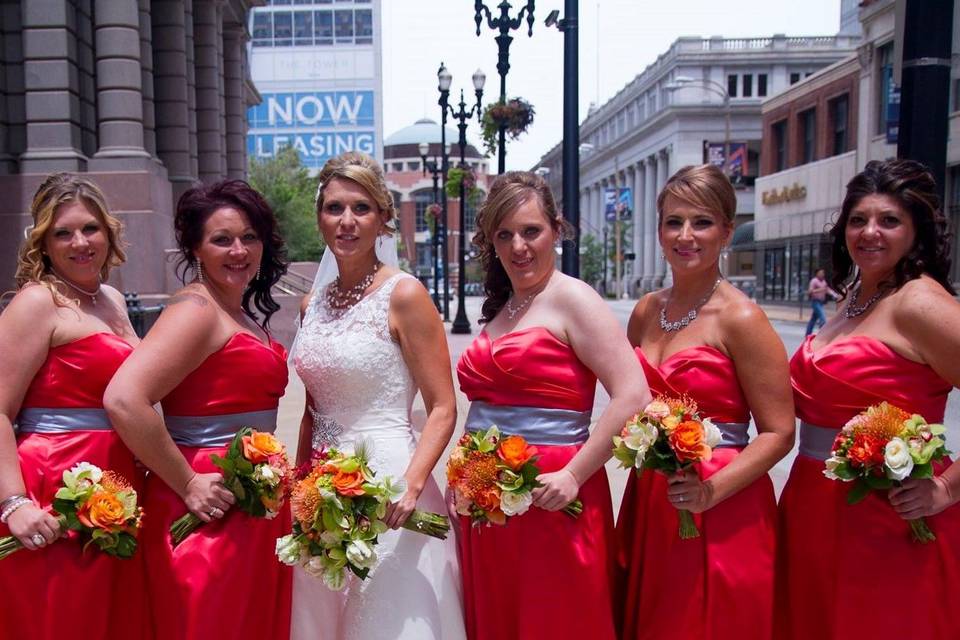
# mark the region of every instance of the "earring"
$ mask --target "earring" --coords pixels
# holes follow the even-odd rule
[[[383,245],[383,235],[385,234],[380,234],[378,237],[378,248],[382,249]]]
[[[197,275],[197,280],[200,284],[204,282],[204,278],[202,264],[198,259],[195,263],[195,268]]]
[[[259,265],[255,275],[254,280],[255,281],[259,280],[261,277],[261,268]]]

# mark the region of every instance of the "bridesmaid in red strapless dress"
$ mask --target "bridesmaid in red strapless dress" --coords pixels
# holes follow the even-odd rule
[[[99,283],[109,277],[110,268],[124,261],[118,221],[108,213],[103,195],[92,182],[66,174],[50,175],[37,190],[32,209],[34,225],[21,248],[16,278],[19,289],[0,318],[0,439],[0,537],[13,534],[26,546],[0,562],[0,638],[51,640],[63,638],[151,638],[141,546],[131,559],[110,557],[95,547],[83,551],[83,541],[72,531],[59,540],[60,527],[48,511],[66,470],[83,461],[123,475],[143,500],[143,473],[135,465],[133,456],[114,431],[101,403],[105,387],[139,341],[127,317],[123,296],[116,289]]]
[[[175,222],[181,254],[198,277],[171,298],[168,305],[144,340],[119,371],[105,393],[104,404],[121,436],[149,469],[145,501],[149,516],[143,535],[149,573],[148,584],[158,639],[191,639],[288,638],[293,573],[274,558],[275,540],[290,530],[290,518],[287,504],[275,519],[253,518],[232,507],[234,497],[223,485],[221,472],[210,462],[210,454],[222,455],[240,427],[272,432],[276,429],[277,407],[288,380],[284,348],[264,334],[271,313],[278,308],[269,291],[285,270],[274,216],[264,199],[243,181],[227,181],[190,189],[179,200]],[[172,522],[189,511],[207,523],[173,549],[168,531]],[[163,419],[152,407],[162,401]],[[252,304],[267,317],[259,321]]]
[[[613,436],[650,397],[642,373],[616,320],[596,293],[582,282],[556,272],[554,247],[564,228],[548,186],[538,175],[511,171],[496,178],[479,217],[476,239],[487,274],[483,319],[487,326],[461,356],[457,367],[461,388],[472,403],[464,429],[474,431],[496,424],[504,433],[521,435],[538,448],[542,487],[534,492],[533,508],[502,526],[474,527],[462,517],[459,544],[467,633],[471,640],[571,639],[588,637],[606,640],[616,638],[615,543],[610,492],[603,464],[611,456]],[[612,397],[593,429],[589,430],[596,384],[599,378]],[[583,513],[575,519],[559,511],[577,497],[583,502]]]
[[[654,394],[692,398],[703,418],[710,418],[723,435],[710,460],[698,463],[684,473],[670,476],[646,470],[640,477],[631,469],[618,520],[624,597],[623,638],[648,640],[680,638],[768,640],[772,632],[775,543],[777,516],[775,496],[767,470],[791,448],[794,423],[785,350],[761,310],[720,277],[719,255],[731,232],[736,203],[735,191],[721,171],[711,165],[683,168],[671,177],[658,199],[661,246],[674,274],[673,287],[647,295],[638,302],[628,325],[628,336]],[[680,508],[693,512],[700,536],[682,540],[678,533]],[[752,414],[759,434],[751,441],[747,435]],[[686,318],[687,322],[667,320],[675,316]]]
[[[950,594],[960,591],[960,510],[954,505],[960,493],[960,467],[946,460],[936,466],[934,479],[905,480],[901,488],[872,493],[856,505],[846,504],[850,484],[827,479],[822,473],[836,434],[845,423],[868,406],[884,401],[941,423],[949,391],[960,383],[960,307],[949,281],[949,246],[940,231],[946,227],[932,175],[920,163],[904,160],[872,162],[850,181],[838,221],[833,230],[833,287],[850,298],[815,338],[807,338],[790,363],[800,429],[800,449],[780,501],[782,540],[778,548],[776,637],[788,639],[869,637],[874,638],[956,638],[960,632],[960,610],[949,604]],[[937,540],[926,544],[912,542],[907,519],[925,517]],[[956,450],[953,426],[948,424],[947,447]]]

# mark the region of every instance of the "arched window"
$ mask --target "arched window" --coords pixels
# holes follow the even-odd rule
[[[476,217],[480,207],[485,199],[486,194],[478,189],[476,195],[467,198],[466,206],[464,211],[465,217],[465,225],[466,231],[471,233],[476,231]]]
[[[412,193],[411,197],[415,204],[415,232],[424,232],[428,230],[430,226],[426,217],[426,209],[433,201],[433,194],[432,189],[426,189]]]

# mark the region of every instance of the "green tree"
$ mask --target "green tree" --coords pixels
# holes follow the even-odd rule
[[[317,227],[315,208],[316,180],[310,176],[307,168],[303,166],[297,151],[291,147],[286,147],[273,157],[261,160],[250,158],[248,182],[263,195],[277,216],[281,233],[287,245],[288,256],[291,261],[319,261],[324,245]]]
[[[586,234],[581,236],[579,253],[581,278],[591,286],[595,286],[603,277],[603,270],[604,252],[601,243],[592,234]]]

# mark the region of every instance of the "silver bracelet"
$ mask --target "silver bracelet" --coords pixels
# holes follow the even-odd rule
[[[0,523],[5,524],[11,515],[20,508],[28,504],[33,504],[33,500],[31,498],[24,496],[19,496],[11,503],[6,506],[0,514]]]
[[[27,496],[24,494],[12,494],[0,502],[0,512],[2,512],[11,504],[15,501],[22,498]]]

